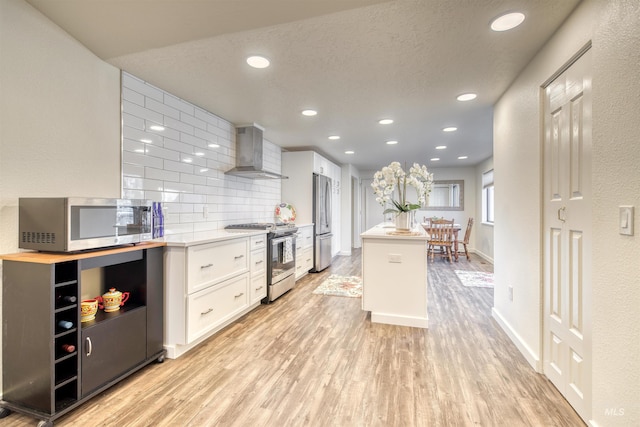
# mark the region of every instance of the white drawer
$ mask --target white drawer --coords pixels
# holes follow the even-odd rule
[[[305,248],[313,246],[313,227],[306,227],[299,230],[298,233],[300,234],[296,242],[298,248]]]
[[[260,250],[256,250],[251,252],[250,257],[250,270],[252,276],[259,275],[264,275],[266,272],[266,252],[264,248]]]
[[[242,273],[249,270],[248,249],[248,238],[226,241],[194,246],[188,248],[187,260],[188,268],[188,293],[190,294],[198,291],[216,283]]]
[[[302,264],[305,269],[305,271],[307,271],[313,268],[313,247],[309,247],[302,250]]]
[[[296,271],[295,275],[296,279],[301,277],[313,268],[313,248],[306,248],[297,253],[296,258]]]
[[[234,316],[248,306],[249,297],[248,293],[249,275],[245,274],[190,295],[187,302],[187,334],[188,342],[191,342]]]
[[[258,276],[252,276],[250,286],[250,303],[252,304],[261,300],[267,296],[267,292],[266,275],[260,275]]]
[[[267,237],[265,233],[264,235],[252,236],[250,240],[250,250],[252,251],[258,249],[265,248],[266,246]]]

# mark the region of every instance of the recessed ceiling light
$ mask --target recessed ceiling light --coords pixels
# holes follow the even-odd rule
[[[457,130],[457,127],[446,127],[441,130],[444,132],[452,132]]]
[[[183,161],[187,163],[189,163],[193,162],[193,159],[189,158],[184,158]]]
[[[350,155],[354,154],[354,151],[350,150],[346,151],[345,150],[345,154],[349,154]]]
[[[477,96],[477,94],[473,93],[466,93],[458,96],[457,99],[459,101],[469,101],[475,99]]]
[[[158,125],[152,125],[148,128],[151,130],[158,131],[164,131],[165,129],[165,127]]]
[[[204,156],[204,152],[195,152],[194,154],[197,156]]]
[[[519,12],[515,12],[511,13],[507,13],[498,17],[491,22],[491,29],[498,32],[505,31],[512,29],[520,25],[525,19],[525,15]]]
[[[463,160],[468,159],[468,156],[460,156],[459,155],[458,160]]]
[[[152,143],[152,140],[148,139],[140,139],[141,142],[146,143]]]
[[[340,136],[336,135],[332,135],[327,138],[330,140],[339,140],[340,138]]]
[[[391,145],[392,145],[398,144],[398,141],[394,140],[389,140],[391,141],[386,141],[386,144]]]
[[[269,60],[267,58],[260,56],[251,56],[246,59],[247,64],[254,68],[258,68],[260,69],[268,67],[270,64]]]
[[[218,148],[221,146],[218,144],[214,143],[210,143],[209,145],[208,143],[208,147],[214,148]]]
[[[207,168],[203,168],[199,170],[201,171],[199,172],[203,173],[208,171],[209,169]]]
[[[438,150],[442,150],[447,148],[447,146],[443,145],[439,145],[441,146],[436,146],[435,149]]]
[[[439,158],[435,157],[437,158],[432,158],[429,160],[434,161],[438,161],[441,159]]]
[[[382,119],[378,121],[378,123],[383,125],[392,124],[394,121],[391,119]]]
[[[306,116],[313,116],[317,115],[317,111],[315,110],[307,109],[302,111],[302,114]]]

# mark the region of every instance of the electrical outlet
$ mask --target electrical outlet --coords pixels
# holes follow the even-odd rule
[[[513,286],[508,286],[509,300],[512,301],[513,301]]]

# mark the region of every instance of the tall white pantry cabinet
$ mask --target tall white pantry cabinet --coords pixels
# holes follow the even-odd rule
[[[282,181],[282,201],[293,205],[296,210],[297,217],[295,223],[303,225],[313,223],[313,173],[328,176],[332,181],[332,257],[340,253],[340,201],[341,167],[313,151],[299,151],[295,152],[282,152],[282,174],[290,178]]]

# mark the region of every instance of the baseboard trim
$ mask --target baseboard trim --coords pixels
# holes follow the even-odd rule
[[[413,327],[420,328],[428,328],[428,316],[422,317],[408,316],[393,314],[375,312],[371,312],[371,322],[376,323],[390,324],[392,325]]]
[[[538,373],[542,373],[542,364],[539,357],[524,341],[520,336],[493,306],[492,311],[492,317],[504,331],[528,362]]]
[[[474,249],[471,252],[476,254],[485,260],[493,265],[494,263],[494,259],[489,256],[478,250]]]

